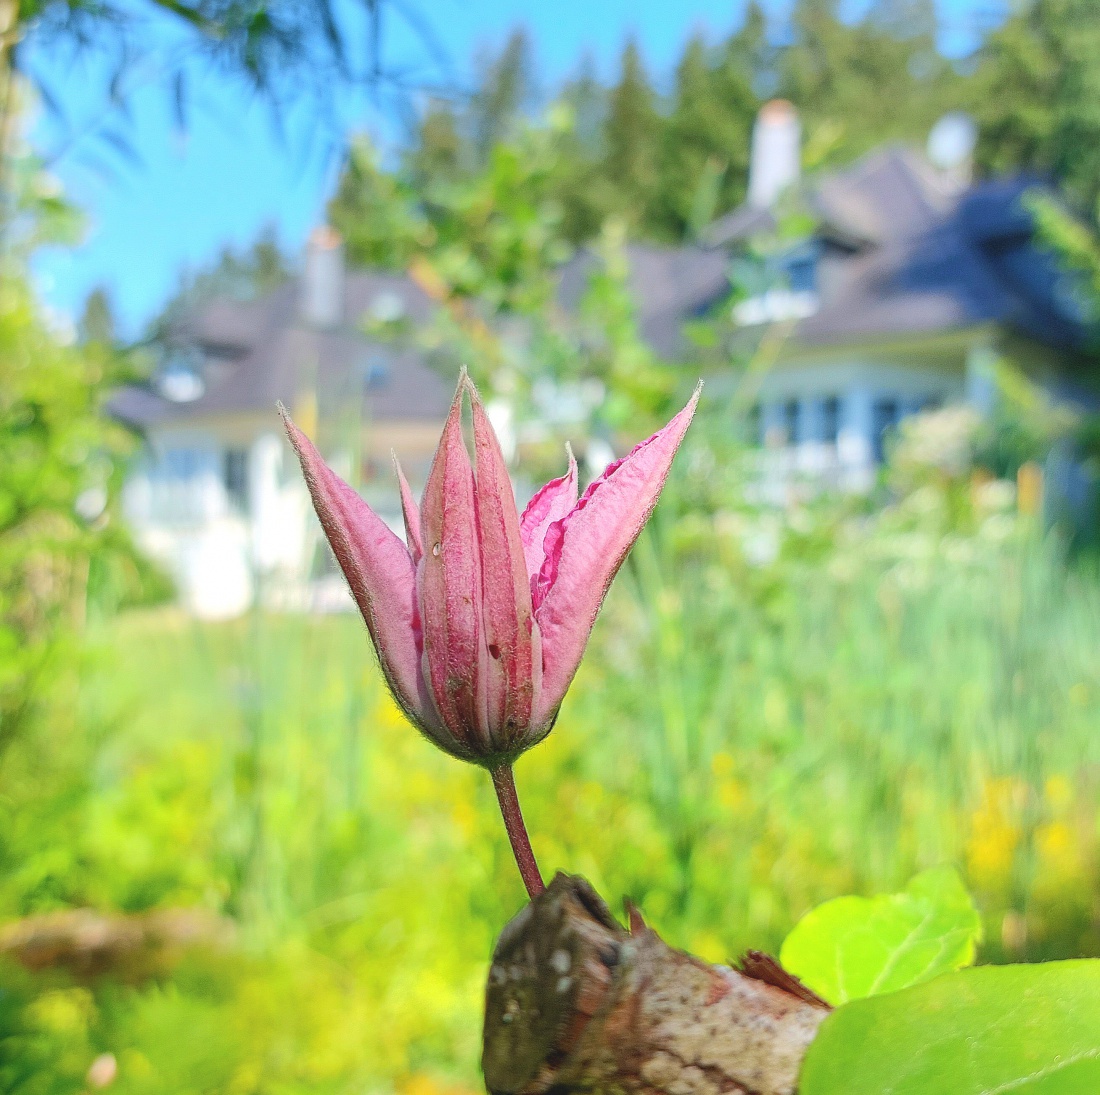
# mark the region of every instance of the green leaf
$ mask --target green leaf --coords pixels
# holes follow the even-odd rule
[[[836,1004],[902,989],[971,964],[981,933],[981,920],[954,868],[934,868],[916,876],[903,893],[869,898],[849,896],[832,900],[811,911],[794,927],[781,948],[781,964],[830,1003]]]
[[[827,1019],[809,1050],[799,1083],[799,1095],[1077,1095],[1100,1093],[1100,961],[1081,960],[1023,966],[981,967],[939,977],[932,982],[889,995],[854,1002],[838,1009]]]

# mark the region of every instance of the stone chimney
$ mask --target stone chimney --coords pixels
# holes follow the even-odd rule
[[[315,327],[328,328],[339,325],[343,319],[345,270],[342,238],[333,228],[323,225],[311,231],[306,247],[300,306],[301,317],[307,323]]]
[[[777,99],[765,103],[759,113],[753,129],[748,190],[748,205],[758,208],[770,208],[782,192],[798,181],[800,173],[800,124],[796,110],[789,101]]]

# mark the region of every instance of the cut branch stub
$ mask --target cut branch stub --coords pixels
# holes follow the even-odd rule
[[[545,892],[518,913],[502,932],[491,964],[486,999],[483,1066],[487,1086],[494,1095],[536,1095],[608,1090],[630,1095],[719,1095],[793,1095],[801,1062],[828,1010],[827,1005],[724,966],[713,966],[668,946],[636,917],[630,933],[623,929],[585,879],[558,874]]]

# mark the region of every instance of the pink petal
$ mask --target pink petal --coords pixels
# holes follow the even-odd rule
[[[569,448],[569,468],[566,475],[550,481],[531,498],[520,520],[520,530],[527,571],[533,586],[545,559],[544,544],[546,533],[550,525],[564,517],[577,503],[578,489],[577,464]]]
[[[395,453],[393,455],[394,467],[398,478],[401,503],[406,534],[407,545],[414,563],[418,563],[423,554],[423,550],[420,529],[420,519],[419,510]]]
[[[293,423],[284,408],[280,409],[287,435],[298,456],[318,518],[369,630],[384,674],[399,704],[413,721],[428,728],[424,718],[419,677],[420,660],[416,639],[417,621],[414,565],[409,552],[399,539],[364,501],[326,465],[312,443]]]
[[[576,671],[607,589],[655,506],[677,450],[694,415],[700,392],[698,386],[690,402],[668,425],[613,464],[589,486],[575,508],[548,529],[545,540],[546,558],[539,575],[536,592],[536,621],[542,634],[543,683],[533,722],[539,726],[552,720]]]
[[[475,493],[482,568],[482,613],[485,674],[481,682],[485,699],[488,730],[495,749],[506,750],[514,744],[518,733],[527,729],[541,671],[541,648],[534,623],[529,581],[512,485],[498,441],[472,382],[467,384],[471,399],[476,470]]]
[[[483,651],[480,632],[481,579],[474,496],[474,477],[460,427],[465,377],[459,384],[422,497],[420,527],[424,552],[417,569],[418,594],[423,626],[423,672],[441,719],[458,741],[481,754],[490,742],[473,738],[484,725],[479,698],[480,661]]]

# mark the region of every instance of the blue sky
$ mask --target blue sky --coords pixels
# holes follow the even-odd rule
[[[266,223],[275,223],[284,246],[295,253],[319,216],[333,184],[343,138],[353,128],[393,134],[393,121],[360,94],[340,96],[339,116],[326,122],[307,109],[288,110],[281,135],[272,123],[271,111],[231,78],[192,66],[192,107],[185,134],[179,133],[169,95],[154,71],[145,72],[129,96],[129,119],[108,117],[109,127],[124,133],[137,158],[133,161],[113,151],[96,134],[104,117],[103,63],[40,55],[35,59],[62,108],[69,137],[44,114],[32,132],[35,141],[51,155],[66,148],[52,166],[71,199],[88,213],[88,233],[80,248],[39,253],[34,268],[43,298],[57,310],[76,316],[91,288],[101,284],[109,288],[125,333],[135,336],[173,290],[182,268],[205,264],[224,243],[246,246]],[[625,36],[632,34],[638,39],[652,75],[667,75],[686,37],[701,28],[718,38],[740,22],[744,0],[526,0],[433,0],[421,4],[461,75],[479,46],[498,45],[513,26],[522,23],[532,33],[541,81],[551,86],[573,70],[583,52],[591,53],[603,75],[611,76]],[[945,26],[943,47],[956,55],[973,47],[976,27],[997,9],[997,0],[937,0]],[[388,55],[395,61],[423,56],[409,30],[395,22],[388,30]],[[773,0],[765,6],[781,13],[783,0]]]

